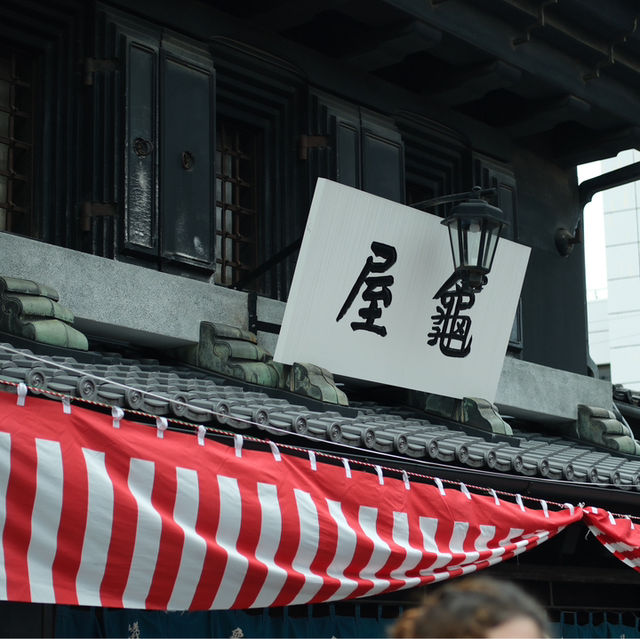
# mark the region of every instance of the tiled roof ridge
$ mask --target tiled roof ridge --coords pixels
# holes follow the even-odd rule
[[[70,310],[59,303],[59,295],[54,289],[30,280],[0,276],[0,330],[19,337],[46,344],[88,351],[88,341],[85,335],[73,327],[74,315]]]
[[[146,414],[174,416],[194,424],[216,423],[240,432],[255,427],[276,438],[288,435],[300,435],[324,441],[328,447],[336,443],[353,446],[365,453],[393,454],[397,459],[434,461],[459,467],[482,468],[518,475],[613,485],[625,489],[638,488],[640,484],[640,461],[598,450],[589,445],[538,434],[533,437],[518,433],[511,442],[456,430],[455,426],[432,422],[428,418],[362,410],[355,417],[346,417],[336,411],[316,410],[271,396],[266,392],[253,392],[217,383],[206,373],[160,365],[156,362],[109,358],[105,364],[81,363],[72,358],[36,357],[29,351],[16,349],[7,344],[0,344],[0,380],[43,387],[68,396],[97,400],[107,405],[142,411]]]
[[[179,360],[204,369],[239,379],[246,382],[270,388],[284,389],[320,401],[345,406],[349,404],[346,394],[338,388],[330,372],[314,364],[301,362],[289,366],[273,361],[273,355],[257,344],[257,336],[248,331],[226,324],[202,321],[199,330],[199,340],[197,344],[172,349],[171,354]]]
[[[375,470],[379,474],[400,475],[406,483],[409,479],[418,479],[435,482],[442,491],[445,483],[467,493],[471,491],[481,494],[488,494],[498,503],[499,497],[512,499],[517,502],[524,500],[535,502],[543,507],[553,506],[559,509],[572,508],[571,504],[541,498],[531,495],[523,494],[449,478],[444,476],[440,477],[411,469],[405,469],[392,466],[382,465],[376,460],[370,460],[366,457],[350,458],[324,450],[313,450],[309,448],[289,443],[281,442],[277,444],[270,440],[246,434],[240,435],[229,431],[211,427],[205,427],[173,418],[169,418],[167,422],[190,428],[201,437],[200,429],[205,428],[205,433],[235,438],[240,437],[242,445],[247,441],[263,444],[268,444],[271,450],[294,452],[333,460],[350,469],[351,464]],[[15,386],[19,402],[26,405],[26,397],[24,390],[19,387],[24,385],[0,380],[0,385]],[[53,397],[58,395],[61,400],[66,397],[50,391],[43,391],[43,395]],[[153,416],[138,411],[130,410],[132,414],[152,418]],[[115,427],[117,420],[121,420],[124,416],[112,412]],[[108,408],[108,405],[80,399],[80,401]],[[629,516],[616,513],[611,513],[615,516]]]

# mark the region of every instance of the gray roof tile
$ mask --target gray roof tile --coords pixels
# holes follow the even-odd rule
[[[241,387],[221,382],[220,377],[183,366],[166,366],[155,360],[137,360],[110,355],[87,362],[68,357],[39,357],[42,361],[33,361],[27,349],[11,355],[0,349],[0,378],[13,382],[40,380],[40,386],[60,393],[142,411],[151,415],[162,415],[187,421],[243,431],[255,427],[274,437],[295,433],[308,435],[326,441],[348,444],[369,450],[412,458],[431,459],[450,464],[561,480],[605,483],[628,489],[640,487],[640,460],[618,455],[568,440],[556,435],[514,429],[514,437],[498,439],[487,433],[470,434],[469,429],[440,423],[411,409],[365,403],[353,405],[352,417],[331,408],[319,411],[261,391],[246,390]],[[54,364],[59,364],[74,370],[59,369]]]

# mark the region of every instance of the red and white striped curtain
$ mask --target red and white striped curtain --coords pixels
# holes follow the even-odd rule
[[[629,517],[615,516],[606,510],[588,506],[584,511],[584,521],[597,539],[616,557],[634,569],[640,572],[640,525],[635,525]]]
[[[193,434],[168,430],[160,418],[156,428],[88,410],[30,396],[19,406],[14,395],[0,392],[0,600],[171,610],[237,609],[335,601],[410,588],[479,570],[528,550],[585,516],[596,530],[630,532],[625,519],[613,526],[591,509],[526,507],[519,498],[513,504],[492,493],[470,493],[463,485],[447,488],[438,480],[426,484],[375,466],[364,470],[336,457],[332,465],[311,453],[285,454],[274,445],[252,444],[236,435],[233,446],[203,438],[203,428]],[[627,538],[637,547],[640,537],[635,529]],[[614,535],[607,544],[627,543]]]

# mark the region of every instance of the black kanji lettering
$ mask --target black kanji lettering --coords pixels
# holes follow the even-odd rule
[[[371,249],[375,257],[381,258],[381,261],[376,261],[372,255],[368,257],[356,281],[336,318],[337,322],[341,320],[353,303],[363,286],[366,286],[361,296],[368,305],[358,310],[358,315],[365,321],[361,322],[351,322],[351,330],[366,330],[384,337],[387,333],[386,327],[374,323],[382,314],[381,303],[386,309],[391,304],[392,296],[390,289],[394,282],[394,277],[390,275],[372,275],[386,272],[395,264],[397,257],[396,249],[392,246],[377,242],[371,242]]]
[[[427,343],[432,346],[439,344],[440,351],[447,357],[465,357],[470,353],[472,340],[471,331],[471,317],[460,313],[471,308],[475,301],[475,296],[472,290],[464,286],[460,277],[454,273],[437,292],[432,299],[439,299],[441,304],[437,306],[436,314],[431,316],[433,323],[432,329],[428,334]]]

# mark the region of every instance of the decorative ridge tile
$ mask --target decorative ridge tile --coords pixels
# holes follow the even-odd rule
[[[74,316],[71,311],[58,303],[58,293],[50,287],[28,280],[0,276],[0,330],[16,336],[49,345],[88,351],[88,340],[84,334],[72,327]]]

